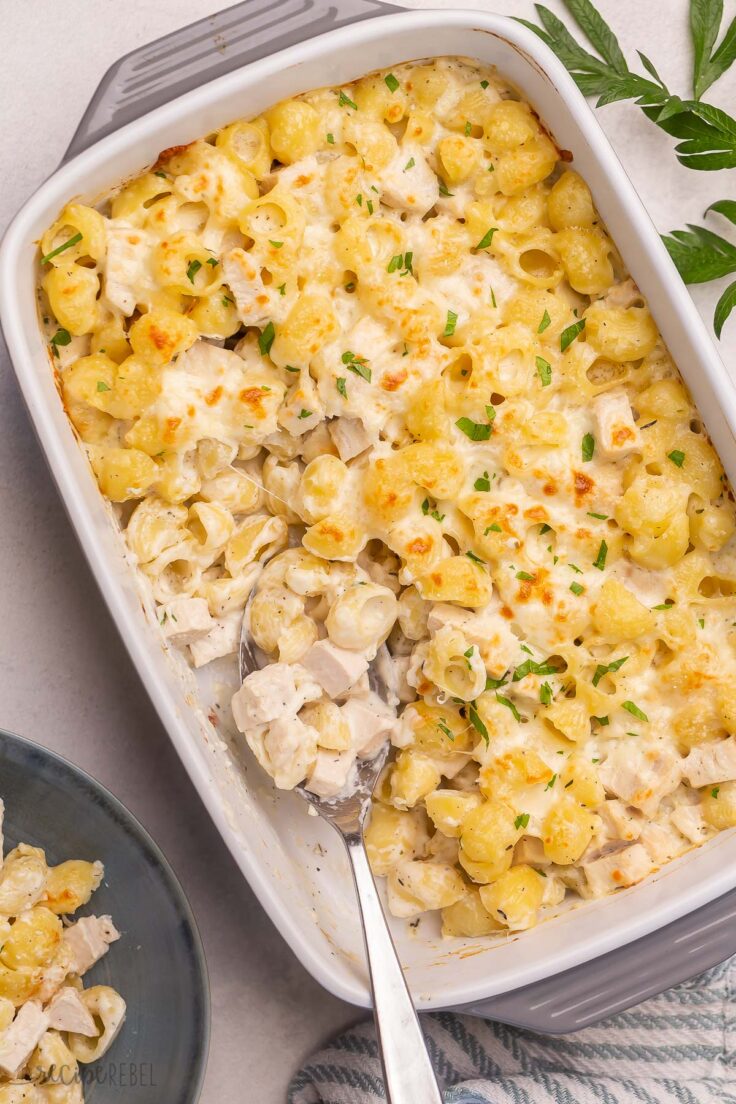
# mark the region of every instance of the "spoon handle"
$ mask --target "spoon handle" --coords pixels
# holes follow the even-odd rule
[[[352,868],[361,914],[373,999],[375,1021],[388,1104],[442,1104],[442,1096],[436,1080],[421,1028],[385,918],[369,864],[361,832],[355,832],[345,837]]]

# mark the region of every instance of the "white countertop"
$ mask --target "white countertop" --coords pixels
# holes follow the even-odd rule
[[[260,1104],[284,1104],[286,1083],[303,1058],[333,1032],[356,1018],[356,1011],[323,991],[300,966],[272,927],[216,834],[137,679],[76,543],[27,420],[4,348],[0,346],[0,559],[2,627],[0,631],[0,724],[61,752],[99,778],[139,817],[169,857],[193,906],[204,941],[211,981],[212,1039],[202,1104],[226,1104],[257,1099]],[[35,0],[29,3],[3,5],[4,55],[0,69],[1,135],[5,165],[0,203],[0,232],[25,198],[57,165],[95,88],[109,65],[132,48],[226,6],[216,0],[130,0],[125,6],[111,0]],[[699,221],[707,204],[734,194],[736,172],[698,173],[677,166],[671,140],[628,103],[604,108],[598,115],[661,232]],[[622,6],[617,0],[599,0],[598,7],[614,24],[630,62],[637,46],[649,54],[672,89],[688,96],[689,58],[685,0],[658,0]],[[723,106],[736,102],[736,66],[707,96]],[[713,307],[726,281],[696,289],[696,300],[710,326]],[[487,9],[534,18],[531,0],[492,0]],[[736,315],[727,329],[724,359],[736,379]],[[406,0],[410,7],[470,6]],[[563,16],[561,0],[548,0],[548,6]],[[724,233],[725,222],[712,218],[711,228]]]

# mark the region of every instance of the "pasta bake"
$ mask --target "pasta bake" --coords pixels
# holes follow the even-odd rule
[[[106,985],[84,986],[84,976],[120,936],[109,916],[85,915],[74,920],[71,916],[88,903],[104,876],[102,863],[71,860],[49,867],[44,850],[21,842],[4,856],[0,873],[0,1104],[84,1104],[79,1063],[96,1062],[108,1049],[125,1019],[126,1003],[116,990]],[[2,827],[3,804],[0,800],[0,823]],[[2,837],[0,831],[0,860],[2,856]]]
[[[104,495],[115,504],[128,547],[157,604],[160,633],[198,668],[236,654],[246,601],[253,637],[272,662],[250,676],[232,698],[234,723],[279,788],[301,784],[326,798],[349,786],[354,765],[390,740],[396,750],[379,783],[366,840],[375,873],[387,877],[388,906],[400,918],[440,910],[445,935],[474,937],[532,927],[544,909],[629,887],[675,856],[736,824],[735,510],[726,476],[648,309],[596,211],[590,190],[532,110],[494,70],[460,58],[404,64],[339,87],[306,93],[192,143],[164,151],[155,165],[99,207],[70,203],[41,241],[41,300],[64,402]],[[368,667],[385,642],[392,658],[397,708],[386,708],[369,688]]]

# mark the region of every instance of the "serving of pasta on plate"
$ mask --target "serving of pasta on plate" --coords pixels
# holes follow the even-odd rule
[[[156,164],[97,207],[71,202],[42,239],[39,297],[64,404],[104,495],[114,506],[131,557],[155,600],[159,633],[197,669],[237,653],[246,602],[252,636],[271,663],[248,677],[232,699],[232,718],[261,765],[284,790],[303,783],[320,798],[343,794],[360,759],[374,757],[389,739],[395,750],[379,781],[366,840],[375,874],[386,877],[389,908],[400,918],[439,910],[444,935],[476,937],[526,929],[567,900],[600,897],[636,883],[667,862],[736,823],[736,528],[733,499],[724,471],[643,298],[601,222],[588,187],[532,110],[493,69],[462,58],[405,63],[337,88],[308,92],[160,156]],[[367,669],[384,643],[390,653],[396,701],[387,707],[371,689]]]

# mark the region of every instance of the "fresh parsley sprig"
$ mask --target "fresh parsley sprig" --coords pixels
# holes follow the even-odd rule
[[[736,245],[706,228],[688,224],[687,230],[676,230],[662,237],[667,249],[685,283],[702,283],[721,278],[736,272]],[[726,287],[716,306],[714,316],[714,328],[716,335],[720,339],[724,323],[736,305],[736,281]],[[714,210],[736,225],[736,200],[722,200],[711,204],[704,214]]]
[[[736,120],[725,111],[700,101],[700,96],[736,59],[736,19],[729,27],[719,47],[711,54],[722,19],[722,0],[691,0],[691,32],[693,36],[695,62],[693,78],[694,99],[682,99],[667,88],[650,59],[640,51],[636,51],[648,77],[631,70],[622,52],[615,34],[589,0],[563,0],[565,6],[600,56],[596,56],[582,48],[559,18],[542,5],[535,5],[542,27],[524,20],[519,20],[541,38],[561,59],[585,96],[597,96],[597,107],[631,98],[656,125],[681,141],[676,147],[677,158],[687,167],[702,170],[736,167]]]

